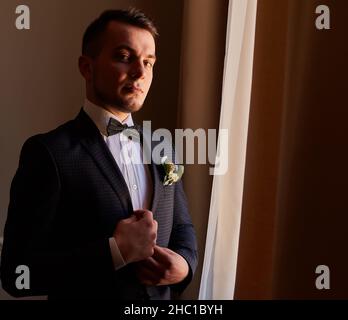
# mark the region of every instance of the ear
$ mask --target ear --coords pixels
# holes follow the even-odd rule
[[[78,65],[79,63],[79,68],[81,75],[86,79],[84,80],[89,81],[92,77],[92,59],[89,57],[83,55],[79,57]]]

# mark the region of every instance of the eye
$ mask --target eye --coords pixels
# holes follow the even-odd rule
[[[145,67],[149,68],[153,68],[153,64],[154,65],[151,61],[145,60],[144,63]]]
[[[121,54],[123,55],[120,55],[120,60],[123,61],[129,61],[129,57],[130,59],[129,55],[125,54]]]
[[[129,53],[124,52],[121,52],[117,53],[115,57],[117,61],[124,62],[128,62],[130,61],[130,57]]]

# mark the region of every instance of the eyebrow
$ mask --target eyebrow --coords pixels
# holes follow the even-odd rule
[[[136,53],[136,51],[132,48],[126,45],[122,45],[117,47],[116,46],[115,51],[117,50],[121,50],[124,49],[133,53]],[[154,54],[150,54],[145,57],[148,58],[156,60],[156,56]]]

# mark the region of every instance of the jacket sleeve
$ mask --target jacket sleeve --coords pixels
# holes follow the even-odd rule
[[[172,286],[172,288],[180,294],[185,289],[192,279],[198,263],[197,245],[195,232],[188,209],[187,199],[183,188],[182,181],[180,181],[175,184],[174,207],[173,229],[172,230],[169,244],[169,248],[184,257],[188,263],[189,267],[189,274],[183,281],[178,284]]]
[[[66,250],[52,248],[52,232],[61,196],[61,184],[58,170],[53,157],[38,135],[26,140],[21,152],[18,168],[11,185],[10,198],[7,221],[5,225],[3,246],[1,260],[0,274],[3,288],[10,294],[16,297],[34,295],[47,295],[50,289],[62,287],[69,281],[79,283],[85,281],[105,281],[113,272],[112,260],[109,245],[107,238],[91,243],[87,243],[82,247],[67,248]],[[16,268],[21,265],[28,266],[30,273],[30,289],[19,289],[16,285],[16,279],[20,276],[16,272]],[[88,280],[82,278],[88,275]]]

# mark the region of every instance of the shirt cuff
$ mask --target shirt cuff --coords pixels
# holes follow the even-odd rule
[[[114,266],[115,270],[117,270],[121,268],[126,265],[126,264],[119,249],[116,241],[114,237],[110,237],[109,240],[110,249]]]

